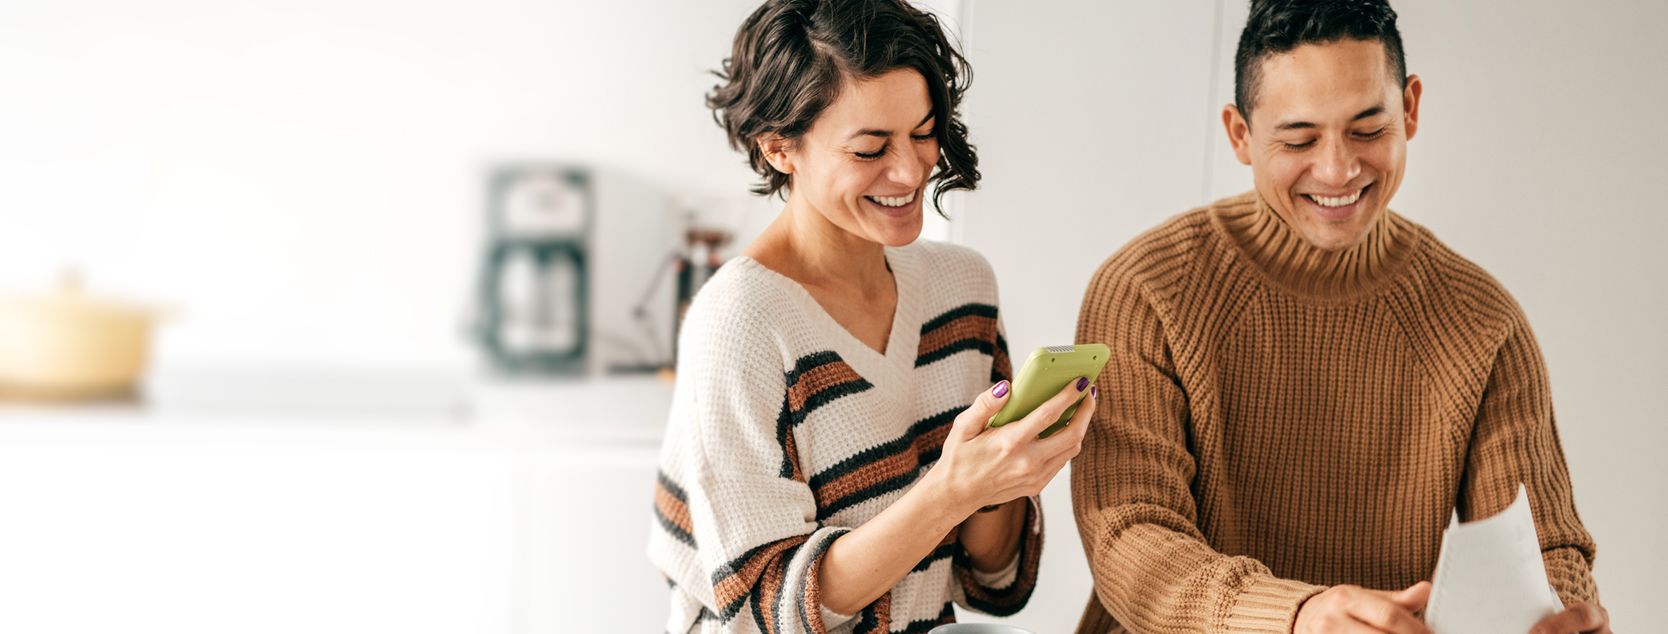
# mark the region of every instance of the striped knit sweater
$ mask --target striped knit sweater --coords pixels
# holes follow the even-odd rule
[[[1137,238],[1107,261],[1091,281],[1081,311],[1078,338],[1109,343],[1115,355],[1100,379],[1100,409],[1072,469],[1074,510],[1097,587],[1078,630],[1161,632],[1290,632],[1300,602],[1333,584],[1397,590],[1431,577],[1451,511],[1468,520],[1496,514],[1512,500],[1520,481],[1527,485],[1549,581],[1566,604],[1597,600],[1591,569],[1595,544],[1578,517],[1554,420],[1545,367],[1523,312],[1495,279],[1439,242],[1428,230],[1390,212],[1378,220],[1363,245],[1331,254],[1310,247],[1255,195],[1247,193],[1177,217]]]
[[[904,494],[935,462],[955,416],[971,404],[972,396],[1012,374],[998,316],[994,277],[987,263],[972,251],[949,245],[922,242],[885,251],[899,297],[885,353],[875,351],[844,330],[800,285],[745,256],[730,260],[702,289],[689,310],[681,335],[674,401],[661,455],[649,554],[672,586],[667,632],[922,632],[956,617],[952,604],[994,614],[1012,614],[1025,604],[1035,584],[1041,545],[1040,507],[1033,503],[1015,562],[993,576],[977,572],[953,533],[889,592],[854,616],[835,613],[822,607],[818,582],[819,559],[834,539],[869,520]]]

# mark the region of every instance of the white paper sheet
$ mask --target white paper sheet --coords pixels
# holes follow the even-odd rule
[[[1515,500],[1500,513],[1488,518],[1461,524],[1456,513],[1445,533],[1425,617],[1427,624],[1437,634],[1524,634],[1544,617],[1562,610],[1561,602],[1548,583],[1526,488],[1520,484]]]

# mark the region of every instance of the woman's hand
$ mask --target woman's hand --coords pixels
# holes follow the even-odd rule
[[[1080,378],[1022,419],[1001,427],[987,428],[988,422],[1001,408],[1009,396],[1009,382],[1004,381],[979,395],[972,405],[955,419],[938,461],[926,476],[943,496],[943,503],[963,516],[970,515],[980,508],[1038,494],[1068,461],[1079,453],[1088,423],[1095,410],[1098,388],[1093,388],[1087,378]],[[1046,438],[1037,438],[1080,396],[1082,402],[1065,428]]]

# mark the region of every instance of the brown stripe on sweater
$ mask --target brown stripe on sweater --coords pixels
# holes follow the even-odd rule
[[[827,628],[821,617],[821,609],[822,603],[820,581],[820,571],[827,549],[841,536],[850,529],[838,529],[823,535],[817,543],[809,545],[808,563],[796,603],[799,611],[800,621],[810,632],[825,633]]]
[[[934,458],[941,449],[952,426],[951,422],[945,422],[920,434],[901,451],[880,458],[831,480],[815,489],[815,497],[823,507],[834,507],[847,498],[861,493],[870,488],[888,481],[913,475],[928,460],[923,460],[923,454],[933,454]]]
[[[759,546],[729,564],[714,579],[714,593],[717,605],[725,611],[726,618],[732,615],[743,599],[749,595],[766,570],[782,556],[806,541],[809,535],[797,535]]]
[[[806,480],[798,451],[796,438],[790,430],[782,444],[785,458],[789,467],[788,477],[798,482],[805,482]]]
[[[1013,370],[1007,342],[999,332],[996,337],[996,344],[993,351],[992,375],[991,379],[992,383],[1013,379]]]
[[[857,623],[854,628],[854,634],[885,633],[889,631],[891,620],[891,605],[892,591],[888,591],[861,612]]]
[[[657,479],[654,496],[655,509],[663,525],[681,541],[693,546],[693,529],[689,509],[681,491],[674,491],[675,484],[670,483],[663,475]]]
[[[953,569],[963,589],[968,606],[994,616],[1008,616],[1018,612],[1028,601],[1035,587],[1040,560],[1042,536],[1040,532],[1032,532],[1033,523],[1041,521],[1036,516],[1036,506],[1027,500],[1024,523],[1024,528],[1019,547],[1019,566],[1014,582],[1003,588],[991,588],[981,584],[974,578],[971,559],[964,550],[957,555],[953,563]]]
[[[917,354],[918,358],[926,358],[931,357],[942,349],[962,341],[973,340],[988,344],[993,348],[996,340],[996,318],[980,315],[967,315],[953,320],[935,329],[922,333]]]
[[[811,369],[799,375],[798,380],[788,388],[788,397],[791,410],[797,413],[805,407],[806,402],[819,393],[831,387],[864,380],[845,361],[837,360]]]
[[[755,620],[761,631],[767,634],[776,634],[780,620],[778,615],[784,579],[788,562],[783,558],[778,557],[768,564],[751,594]]]

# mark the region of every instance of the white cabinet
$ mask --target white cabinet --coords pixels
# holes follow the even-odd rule
[[[390,418],[362,408],[350,416],[330,415],[328,409],[116,407],[81,409],[0,407],[0,631],[42,633],[140,632],[197,633],[496,633],[658,630],[664,614],[665,588],[645,555],[657,439],[671,386],[646,379],[557,385],[465,387],[473,413],[460,418],[457,410],[411,411]],[[577,431],[593,414],[612,417],[611,426]]]

